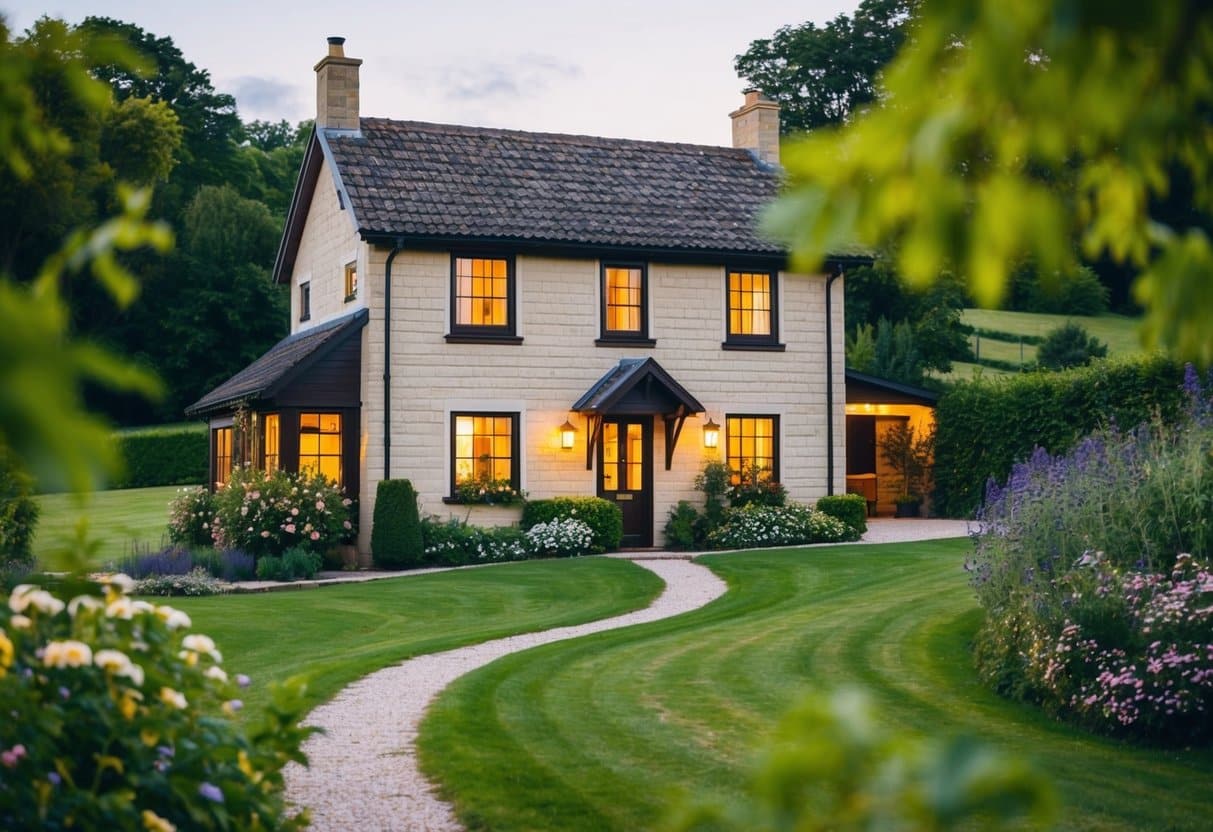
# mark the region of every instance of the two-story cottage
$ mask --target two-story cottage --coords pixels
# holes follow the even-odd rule
[[[361,498],[360,552],[367,551],[377,481],[409,477],[419,494],[424,514],[457,514],[485,524],[516,521],[517,509],[455,505],[462,483],[503,481],[536,497],[596,494],[615,501],[625,510],[625,546],[659,545],[666,512],[680,500],[697,498],[692,482],[708,459],[765,467],[786,486],[790,498],[805,501],[843,490],[846,473],[841,258],[820,275],[790,274],[783,247],[759,234],[755,219],[779,188],[778,106],[751,91],[733,117],[734,148],[535,133],[359,117],[359,60],[345,57],[342,38],[329,38],[329,53],[316,66],[318,111],[275,265],[274,280],[292,287],[291,334],[261,358],[188,408],[211,424],[211,481],[224,482],[234,462],[324,472]]]

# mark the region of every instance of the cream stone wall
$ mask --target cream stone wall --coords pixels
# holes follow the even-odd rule
[[[366,273],[367,246],[359,240],[351,210],[341,209],[330,168],[326,160],[322,166],[307,214],[291,280],[291,333],[312,327],[338,316],[350,313],[364,304],[363,290],[359,289],[359,296],[349,302],[345,302],[344,267],[348,262],[357,262],[360,277]],[[304,282],[311,283],[311,315],[308,321],[299,321],[299,285]]]
[[[519,345],[446,343],[449,321],[450,253],[405,250],[393,262],[390,477],[408,477],[418,489],[424,514],[464,516],[468,509],[442,502],[449,493],[451,413],[461,411],[519,411],[522,442],[521,485],[532,498],[596,493],[596,474],[584,465],[589,426],[567,408],[622,358],[652,356],[707,409],[707,414],[723,425],[727,412],[780,415],[781,478],[793,500],[810,501],[827,493],[827,468],[824,276],[780,275],[780,334],[786,352],[724,351],[724,266],[648,265],[653,348],[599,348],[599,261],[520,256],[515,259]],[[360,291],[371,312],[363,343],[363,427],[361,550],[368,549],[376,483],[383,477],[384,355],[383,275],[388,250],[372,249],[360,256],[367,261]],[[669,472],[664,467],[664,422],[654,418],[654,525],[657,544],[669,509],[680,499],[697,499],[691,482],[709,456],[702,443],[702,416],[687,419]],[[834,412],[835,494],[845,490],[842,280],[832,284],[835,341]],[[579,426],[574,450],[560,450],[557,427],[568,418]],[[473,522],[511,522],[517,515],[478,509]],[[344,242],[335,234],[329,249],[339,253]],[[317,288],[313,282],[313,320],[318,319]]]

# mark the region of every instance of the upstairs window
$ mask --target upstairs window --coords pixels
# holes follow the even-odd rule
[[[452,311],[451,334],[457,336],[513,336],[515,332],[514,315],[515,302],[513,264],[511,260],[503,258],[463,257],[455,256],[452,260]]]
[[[342,486],[342,434],[341,415],[337,413],[300,413],[298,471],[322,474],[328,479],[336,483],[338,487]]]
[[[304,282],[299,285],[299,318],[300,322],[309,320],[311,316],[310,303],[310,282]]]
[[[358,282],[357,265],[355,261],[345,265],[344,272],[345,303],[353,300],[357,298]]]
[[[640,265],[602,264],[602,340],[647,340],[647,276],[645,268]]]
[[[775,276],[768,272],[728,271],[727,276],[727,344],[760,346],[777,344],[777,297]]]

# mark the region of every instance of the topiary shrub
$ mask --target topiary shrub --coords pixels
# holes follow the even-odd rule
[[[540,523],[549,523],[553,520],[575,518],[587,524],[593,532],[593,541],[589,553],[600,553],[617,550],[621,543],[623,531],[622,511],[616,503],[597,497],[559,497],[530,501],[524,506],[520,526],[525,531]]]
[[[1073,322],[1069,322],[1048,333],[1037,349],[1037,361],[1041,368],[1057,370],[1090,364],[1093,359],[1107,357],[1108,347],[1088,334],[1085,328]]]
[[[409,480],[405,479],[381,480],[377,488],[371,539],[371,546],[374,563],[382,568],[393,569],[413,568],[422,565],[425,557],[425,549],[416,492]]]
[[[301,684],[275,690],[271,706],[244,721],[235,718],[248,677],[229,678],[215,643],[204,634],[189,632],[193,622],[183,611],[130,598],[131,579],[115,574],[105,586],[73,580],[50,591],[31,585],[18,586],[0,605],[0,700],[5,706],[0,725],[0,829],[162,830],[299,829],[307,824],[307,817],[290,818],[284,804],[282,771],[289,761],[303,761],[302,742],[314,730],[298,726],[304,711]]]
[[[867,531],[866,517],[867,513],[867,502],[863,496],[858,494],[846,494],[825,496],[819,499],[815,506],[816,510],[839,519],[845,523],[860,536]]]

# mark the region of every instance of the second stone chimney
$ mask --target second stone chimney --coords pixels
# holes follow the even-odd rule
[[[755,153],[761,161],[778,166],[780,157],[779,143],[780,129],[780,106],[757,90],[750,89],[744,92],[745,98],[743,106],[729,115],[732,120],[733,147],[747,149]]]
[[[317,108],[316,127],[356,131],[360,130],[359,115],[359,68],[363,60],[345,57],[343,45],[346,40],[342,37],[328,37],[328,54],[317,63],[314,68],[317,75]]]

